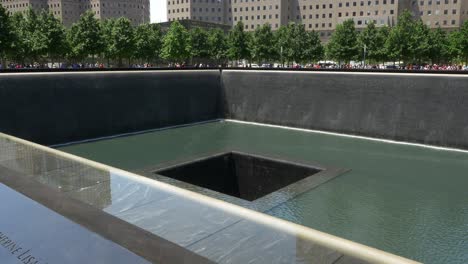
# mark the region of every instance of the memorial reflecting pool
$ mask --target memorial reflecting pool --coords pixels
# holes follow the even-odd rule
[[[468,263],[468,153],[442,150],[309,132],[230,122],[215,122],[204,124],[177,128],[136,135],[60,147],[61,150],[150,177],[148,173],[165,166],[226,152],[235,151],[300,163],[317,164],[326,168],[339,168],[336,175],[325,180],[307,190],[276,201],[264,200],[256,209],[271,215],[422,262],[429,263]],[[233,202],[249,207],[249,202],[233,199]],[[214,192],[208,191],[208,195],[216,196]]]

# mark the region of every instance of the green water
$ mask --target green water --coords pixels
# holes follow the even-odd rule
[[[268,156],[283,157],[292,160],[317,162],[326,166],[352,169],[351,171],[268,211],[272,215],[396,254],[427,263],[468,263],[468,154],[365,140],[282,129],[232,123],[210,123],[202,125],[181,128],[64,147],[62,150],[130,171],[177,159],[183,159],[228,150],[235,150]]]

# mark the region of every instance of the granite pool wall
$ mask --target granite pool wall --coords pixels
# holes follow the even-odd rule
[[[468,75],[392,73],[326,72],[223,70],[184,70],[180,71],[125,71],[103,72],[6,73],[0,75],[0,132],[12,135],[46,145],[50,145],[172,126],[213,120],[221,118],[335,132],[434,145],[468,149]]]
[[[219,118],[220,76],[219,71],[143,71],[121,72],[88,72],[18,73],[0,74],[0,131],[9,134],[41,144],[49,145],[164,127],[203,121]]]
[[[389,73],[323,72],[261,71],[242,71],[224,70],[221,76],[224,98],[224,118],[308,129],[320,130],[410,142],[468,149],[468,75]]]

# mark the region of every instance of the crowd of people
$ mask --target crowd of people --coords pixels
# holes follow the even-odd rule
[[[44,64],[35,63],[33,64],[27,64],[11,63],[6,66],[6,69],[87,69],[92,68],[99,69],[110,68],[106,64],[98,62],[94,63],[74,63],[68,64],[64,63]],[[155,65],[148,63],[144,63],[142,64],[134,64],[130,65],[130,68],[153,68]],[[0,64],[0,71],[2,68],[2,64]]]
[[[279,64],[240,64],[236,65],[232,64],[228,64],[227,67],[263,68],[283,68],[300,69],[304,68],[313,69],[352,69],[375,70],[410,70],[433,71],[468,71],[468,65],[444,64],[426,64],[420,65],[412,64],[404,65],[390,64],[386,65],[368,64],[364,65],[360,64],[345,64],[339,65],[335,63],[319,63],[317,64],[308,64],[304,65],[298,64],[283,65]],[[32,64],[15,64],[11,63],[7,65],[6,69],[86,69],[91,69],[89,68],[99,69],[110,68],[106,64],[99,62],[93,63],[77,63],[67,64],[63,63],[45,64],[36,63]],[[194,65],[180,64],[172,64],[156,65],[148,63],[143,63],[139,64],[132,64],[128,67],[123,68],[208,68],[221,68],[221,65],[211,64],[198,64]],[[0,70],[3,69],[0,63]]]
[[[444,64],[431,64],[417,65],[413,64],[403,65],[391,65],[393,64],[386,65],[380,64],[382,65],[368,64],[367,65],[357,64],[353,65],[349,64],[340,65],[334,64],[315,64],[313,65],[308,65],[304,68],[327,69],[359,69],[370,70],[374,69],[379,70],[410,70],[433,71],[468,71],[468,65]]]

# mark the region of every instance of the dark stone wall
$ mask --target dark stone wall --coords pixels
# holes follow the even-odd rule
[[[12,135],[39,143],[49,145],[143,130],[215,119],[221,117],[220,92],[219,86],[220,80],[219,69],[210,71],[176,71],[140,72],[103,72],[6,74],[0,75],[0,131]]]
[[[224,118],[336,132],[453,147],[468,148],[468,75],[317,72],[256,71],[224,70],[221,76],[219,70],[164,71],[53,73],[0,74],[0,131],[12,135],[46,145],[56,144],[163,127]]]
[[[225,117],[231,119],[337,132],[444,146],[468,148],[468,75],[425,75],[403,74],[361,73],[292,72],[236,71],[225,70],[222,74],[222,84],[225,101]]]

